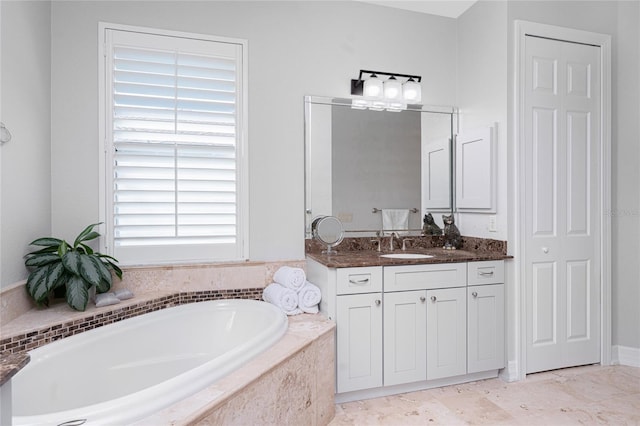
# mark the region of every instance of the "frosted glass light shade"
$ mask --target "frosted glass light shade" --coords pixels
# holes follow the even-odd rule
[[[383,84],[381,80],[376,77],[375,74],[368,79],[364,81],[363,96],[371,98],[378,98],[382,97],[383,93]]]
[[[402,84],[392,76],[392,77],[384,82],[384,98],[388,100],[402,100]]]
[[[406,102],[410,102],[417,103],[421,101],[421,84],[411,79],[403,84],[402,89],[403,93],[403,97]]]

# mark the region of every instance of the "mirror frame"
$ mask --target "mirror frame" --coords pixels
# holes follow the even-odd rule
[[[311,165],[311,150],[309,145],[310,133],[308,118],[310,114],[311,105],[323,105],[351,107],[354,97],[330,97],[326,96],[304,95],[304,150],[305,162],[304,166],[305,176],[305,182],[304,186],[305,196],[305,239],[312,239],[312,232],[311,225],[314,218],[313,213],[309,208],[311,201],[311,183],[308,175]],[[449,212],[455,212],[455,156],[454,147],[455,137],[459,132],[459,111],[457,107],[453,106],[444,106],[413,104],[408,104],[406,110],[411,111],[451,115],[450,162],[449,180],[450,190],[450,195]],[[345,234],[358,231],[343,230]],[[375,232],[379,230],[363,230],[366,232]]]

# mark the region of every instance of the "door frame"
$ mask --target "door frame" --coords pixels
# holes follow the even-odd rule
[[[514,170],[513,174],[514,214],[514,274],[517,282],[514,288],[514,301],[517,305],[515,311],[516,329],[515,360],[517,364],[514,371],[509,371],[509,376],[522,381],[526,376],[526,348],[527,344],[526,311],[526,267],[524,260],[526,255],[525,240],[525,170],[524,127],[525,41],[526,35],[597,46],[600,47],[601,73],[601,99],[600,118],[601,122],[599,152],[601,173],[599,206],[600,216],[600,291],[601,295],[600,306],[600,348],[602,365],[611,365],[611,339],[611,217],[609,213],[611,209],[611,36],[603,34],[538,23],[519,20],[515,20],[514,41],[514,93],[513,160]]]

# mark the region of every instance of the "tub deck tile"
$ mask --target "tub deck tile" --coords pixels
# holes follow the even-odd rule
[[[301,314],[289,318],[289,327],[286,334],[272,347],[226,377],[197,393],[149,417],[137,422],[134,426],[154,426],[158,424],[187,425],[304,424],[321,426],[328,424],[335,414],[334,395],[335,388],[334,375],[325,373],[334,369],[334,337],[335,323],[320,315]]]

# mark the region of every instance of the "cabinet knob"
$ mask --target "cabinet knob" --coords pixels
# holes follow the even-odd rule
[[[420,299],[420,301],[424,303],[426,300],[427,299],[423,296],[421,296]]]
[[[436,296],[431,296],[431,300],[432,302],[436,302],[437,300]]]
[[[542,250],[544,254],[545,252],[545,254],[549,252],[549,248],[547,247],[543,247]]]
[[[477,299],[478,293],[474,291],[473,293],[472,291],[472,295],[475,299],[476,297]]]
[[[375,301],[376,306],[380,306],[381,304],[381,300],[377,299]]]

